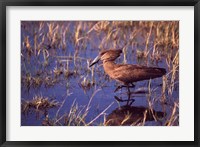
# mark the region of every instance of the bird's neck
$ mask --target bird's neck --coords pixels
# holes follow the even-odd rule
[[[113,61],[103,61],[103,63],[104,71],[109,75],[110,75],[112,71],[113,71],[116,66],[116,63]]]

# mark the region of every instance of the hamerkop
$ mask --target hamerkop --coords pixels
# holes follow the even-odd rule
[[[128,64],[117,64],[114,62],[116,58],[118,58],[122,52],[123,51],[118,49],[118,50],[111,49],[109,50],[101,51],[99,55],[94,59],[90,65],[90,67],[97,63],[100,59],[103,63],[103,67],[105,72],[113,79],[120,82],[125,85],[128,89],[129,94],[130,93],[129,86],[134,82],[152,79],[160,77],[166,74],[166,70],[164,68],[152,67],[138,65]]]

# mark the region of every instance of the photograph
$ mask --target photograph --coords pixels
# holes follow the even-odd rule
[[[64,20],[60,21],[34,20],[21,20],[20,25],[20,45],[21,49],[20,58],[20,75],[21,101],[19,102],[21,107],[21,126],[100,126],[104,127],[113,126],[138,126],[142,127],[147,126],[179,126],[179,24],[179,20],[125,20],[121,21],[115,20],[101,20],[97,21],[91,20]]]

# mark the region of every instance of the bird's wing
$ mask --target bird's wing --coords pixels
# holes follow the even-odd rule
[[[146,80],[152,78],[152,79],[158,77],[159,77],[166,73],[165,69],[154,67],[150,67],[137,65],[125,64],[127,65],[120,64],[113,72],[114,75],[116,80],[122,81],[126,83],[136,82],[137,81]]]
[[[131,65],[127,64],[129,65],[125,64],[127,65],[118,65],[118,67],[113,70],[113,72],[114,78],[125,83],[132,83],[130,82],[134,81],[135,77],[134,78],[134,73],[136,73],[137,69],[140,68],[139,66],[135,65]]]

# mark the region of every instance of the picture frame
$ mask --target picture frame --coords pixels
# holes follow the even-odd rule
[[[198,106],[199,102],[198,98],[199,96],[199,92],[198,88],[199,84],[199,67],[200,61],[199,56],[200,56],[199,52],[200,42],[199,44],[200,28],[199,30],[200,22],[199,18],[200,14],[200,4],[199,0],[155,0],[126,0],[122,1],[118,0],[113,1],[99,0],[95,1],[89,0],[61,0],[57,1],[53,0],[43,0],[39,1],[35,0],[14,0],[16,1],[8,0],[4,0],[0,2],[0,7],[1,11],[0,16],[1,23],[0,28],[0,43],[1,47],[0,54],[0,70],[1,68],[0,77],[1,88],[0,95],[1,96],[0,103],[1,107],[0,112],[0,142],[1,146],[112,146],[166,146],[170,147],[181,146],[188,146],[186,147],[195,146],[199,146],[200,135],[199,134],[200,129],[199,124],[200,120],[199,113],[200,109]],[[194,54],[194,69],[195,67],[194,76],[195,80],[194,81],[194,115],[194,141],[150,141],[121,141],[117,142],[111,141],[79,141],[6,141],[6,124],[9,122],[6,122],[6,110],[7,105],[6,100],[7,93],[6,92],[6,80],[7,76],[6,69],[7,64],[6,55],[7,57],[6,50],[6,26],[7,28],[6,19],[6,7],[8,6],[59,6],[116,6],[169,6],[167,7],[174,6],[193,6],[194,8]]]

